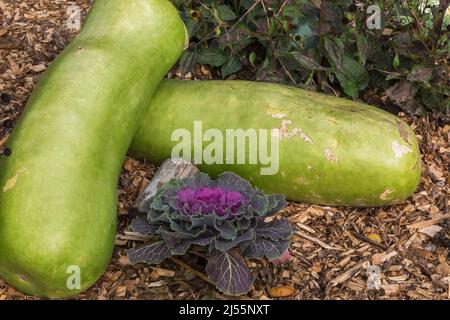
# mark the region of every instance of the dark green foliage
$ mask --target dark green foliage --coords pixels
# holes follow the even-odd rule
[[[448,111],[450,90],[448,84],[449,33],[450,16],[445,14],[449,2],[444,0],[436,1],[376,1],[364,4],[359,1],[296,0],[286,1],[279,0],[265,1],[244,0],[224,1],[212,1],[180,0],[174,2],[181,13],[191,36],[191,51],[182,58],[182,72],[191,71],[197,62],[216,68],[214,76],[225,78],[232,74],[242,72],[238,77],[243,79],[280,82],[317,91],[332,92],[336,94],[340,91],[353,99],[364,98],[364,94],[380,97],[387,96],[386,102],[394,104],[411,114],[420,114],[426,111],[437,112]],[[381,29],[369,29],[366,23],[369,16],[366,9],[370,4],[378,4],[381,11]],[[405,101],[392,94],[396,85],[403,81],[409,82],[411,91],[405,93],[409,98]],[[370,103],[384,104],[380,98]]]

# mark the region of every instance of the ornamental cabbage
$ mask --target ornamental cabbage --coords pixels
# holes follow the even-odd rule
[[[206,268],[208,276],[222,292],[232,295],[244,294],[250,291],[254,279],[243,258],[265,258],[276,263],[282,263],[289,259],[289,238],[293,232],[292,226],[287,219],[278,219],[273,216],[286,206],[285,195],[266,195],[256,188],[252,188],[251,184],[234,173],[224,172],[215,181],[203,172],[192,177],[179,180],[173,179],[162,186],[151,200],[147,217],[138,217],[133,220],[131,226],[134,231],[142,234],[158,236],[159,240],[140,247],[127,250],[129,258],[133,264],[141,262],[149,264],[157,264],[172,256],[185,254],[192,245],[206,246],[210,254]]]

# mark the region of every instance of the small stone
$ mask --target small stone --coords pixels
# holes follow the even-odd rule
[[[4,93],[0,95],[0,99],[3,103],[8,104],[11,100],[11,96],[9,94],[5,93]]]

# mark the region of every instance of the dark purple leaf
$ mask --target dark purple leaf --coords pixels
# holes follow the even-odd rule
[[[274,241],[281,240],[286,240],[293,234],[293,229],[291,223],[286,219],[274,219],[269,222],[264,222],[262,218],[258,223],[256,229],[256,233],[257,237],[261,237],[270,239]]]
[[[139,216],[132,220],[131,225],[133,232],[135,232],[146,235],[155,233],[155,232],[158,228],[153,225],[150,225],[147,220],[146,218],[147,217]]]
[[[250,219],[245,217],[237,221],[237,226],[238,230],[245,230],[252,226],[253,219]]]
[[[228,187],[228,188],[232,186],[236,190],[243,190],[241,191],[251,188],[251,186],[250,182],[242,178],[238,175],[231,172],[224,172],[218,176],[217,182],[218,186],[223,188]]]
[[[253,258],[260,259],[264,257],[270,260],[278,258],[282,256],[284,252],[288,249],[289,241],[287,240],[272,241],[272,240],[264,238],[258,238],[243,250],[243,255],[248,258]]]
[[[162,230],[159,233],[164,240],[167,241],[179,241],[188,239],[192,239],[202,237],[206,234],[207,234],[207,230],[206,226],[201,226],[203,227],[196,228],[189,231],[185,231],[185,229],[181,230],[174,230],[170,231],[166,230]]]
[[[277,258],[270,260],[270,262],[276,265],[282,264],[286,263],[290,261],[292,257],[291,256],[289,250],[285,250],[285,252],[278,258]]]
[[[206,271],[210,279],[215,283],[217,288],[222,292],[229,295],[240,295],[248,293],[250,290],[252,285],[253,279],[251,272],[247,266],[243,257],[235,251],[225,252],[214,250],[210,257],[206,266]]]
[[[268,209],[269,201],[267,197],[262,195],[260,196],[256,196],[252,198],[252,200],[251,204],[253,208],[255,213],[259,216],[262,216],[266,214]]]
[[[188,239],[170,242],[171,241],[166,241],[167,244],[170,248],[172,254],[175,255],[184,255],[187,251],[193,245],[206,246],[210,244],[214,239],[214,237],[205,235],[205,237],[196,238],[192,239]]]
[[[433,69],[420,66],[414,66],[410,73],[408,74],[407,78],[409,81],[416,82],[428,83],[431,79],[433,74]]]
[[[195,176],[179,180],[172,180],[162,185],[153,197],[147,217],[148,225],[143,217],[133,222],[134,229],[144,232],[151,230],[163,240],[171,255],[182,255],[193,245],[207,246],[211,249],[214,247],[224,252],[237,246],[244,247],[244,242],[251,243],[255,236],[255,229],[261,217],[276,214],[285,204],[284,195],[264,195],[258,188],[253,188],[249,182],[235,174],[226,171],[215,180],[211,179],[207,174],[201,173]],[[134,249],[129,251],[136,256],[143,253],[153,254],[154,247],[150,246],[145,249]],[[148,224],[155,228],[150,229]]]
[[[143,262],[149,264],[157,264],[161,262],[168,257],[172,256],[170,250],[164,241],[158,241],[151,244],[142,246],[140,247],[127,250],[127,254],[132,264],[137,264],[135,263]]]
[[[270,208],[267,213],[266,216],[270,216],[274,215],[283,209],[287,204],[287,203],[283,194],[275,194],[277,195],[272,195],[268,196],[269,202],[269,208]]]
[[[412,83],[406,80],[405,80],[398,82],[391,87],[387,90],[386,89],[386,94],[390,99],[391,101],[400,106],[401,106],[406,102],[412,100],[415,95],[417,91],[417,90]]]
[[[215,223],[215,227],[220,233],[221,237],[227,240],[235,239],[236,235],[236,230],[232,223],[230,221],[226,220],[222,220],[216,219]]]
[[[215,248],[223,252],[230,250],[230,249],[235,247],[242,242],[252,240],[254,236],[254,230],[250,229],[248,230],[242,234],[237,236],[232,240],[228,241],[221,239],[220,238],[215,240]]]

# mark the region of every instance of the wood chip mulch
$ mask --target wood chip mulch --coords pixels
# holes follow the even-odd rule
[[[290,203],[282,213],[295,224],[296,230],[292,245],[293,260],[288,265],[274,266],[266,261],[249,261],[256,279],[252,291],[241,299],[450,299],[450,202],[449,193],[450,125],[426,118],[412,119],[400,114],[414,129],[421,145],[423,169],[419,190],[409,199],[400,205],[378,208],[352,208],[330,207]],[[89,0],[63,1],[28,0],[24,1],[0,0],[0,153],[3,148],[33,88],[48,65],[78,31],[67,27],[68,5],[75,4],[80,6],[83,17],[91,5]],[[206,261],[197,255],[189,254],[179,259],[177,264],[170,260],[158,266],[130,265],[124,250],[139,243],[143,239],[130,232],[127,227],[131,219],[130,206],[149,181],[156,167],[127,157],[124,164],[119,184],[118,216],[119,220],[114,257],[106,272],[92,288],[74,298],[82,299],[229,299],[198,276],[198,271],[202,272]],[[14,290],[0,279],[0,299],[35,299]],[[207,79],[211,77],[210,70],[198,65],[198,70],[187,77]],[[178,76],[175,69],[171,77]],[[379,280],[373,274],[380,274]]]

